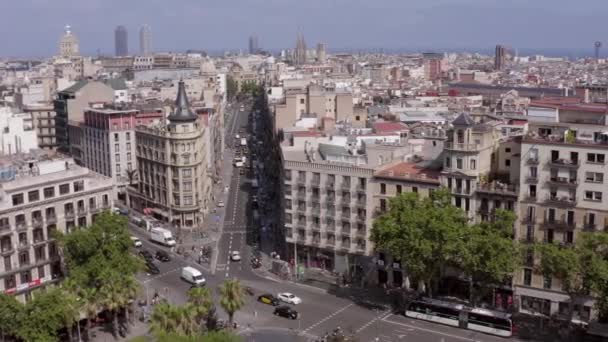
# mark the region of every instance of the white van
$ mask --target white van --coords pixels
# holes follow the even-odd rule
[[[163,228],[156,227],[151,229],[150,234],[150,240],[157,243],[167,246],[172,247],[176,245],[176,242],[172,235],[171,231],[168,230]]]
[[[137,248],[142,247],[142,243],[140,239],[134,236],[132,236],[130,237],[132,242],[134,246],[135,247]]]
[[[181,278],[190,283],[194,285],[201,286],[202,286],[206,284],[206,279],[205,279],[200,271],[192,267],[188,266],[182,268]]]

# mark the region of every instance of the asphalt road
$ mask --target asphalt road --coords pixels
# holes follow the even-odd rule
[[[180,279],[181,268],[189,264],[202,271],[207,280],[207,286],[215,290],[226,278],[237,278],[245,285],[252,287],[256,295],[248,299],[245,308],[236,314],[235,318],[249,341],[274,341],[287,340],[295,333],[309,337],[302,340],[310,340],[310,336],[321,336],[339,326],[344,330],[355,334],[359,341],[373,341],[392,342],[403,341],[422,342],[505,341],[505,339],[411,319],[385,311],[378,311],[355,303],[349,299],[328,294],[324,290],[305,285],[277,281],[273,279],[263,277],[253,271],[249,266],[250,248],[247,244],[247,234],[251,233],[250,214],[250,183],[246,175],[242,175],[235,169],[232,176],[225,206],[225,218],[222,235],[217,245],[218,257],[216,271],[190,262],[175,254],[170,262],[158,263],[161,273],[157,275],[139,274],[138,278],[144,285],[150,299],[156,290],[173,304],[181,304],[185,302],[189,284]],[[299,320],[290,320],[272,315],[273,307],[256,301],[258,295],[264,293],[276,294],[280,292],[291,292],[299,296],[303,302],[295,308],[300,314]],[[234,134],[248,121],[245,112],[240,112],[228,118],[226,139],[232,148],[234,144]],[[158,249],[169,249],[149,242],[145,230],[132,226],[132,233],[141,238],[145,248],[153,252]],[[229,255],[233,251],[240,251],[242,262],[231,262]],[[264,331],[255,331],[263,327]]]

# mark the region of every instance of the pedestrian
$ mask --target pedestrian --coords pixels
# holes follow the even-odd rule
[[[258,314],[257,310],[254,310],[254,317],[256,317],[257,319]]]

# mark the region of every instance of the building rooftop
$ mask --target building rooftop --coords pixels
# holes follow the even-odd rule
[[[401,132],[408,129],[408,126],[400,122],[377,122],[373,124],[373,129],[376,134],[388,133]]]
[[[439,184],[439,178],[440,172],[431,168],[420,166],[419,164],[412,162],[399,162],[397,163],[391,164],[379,170],[375,173],[375,177],[388,179],[401,180],[406,180]]]

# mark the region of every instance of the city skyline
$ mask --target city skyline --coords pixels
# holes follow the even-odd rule
[[[427,49],[436,47],[458,50],[493,48],[499,42],[518,48],[566,48],[585,49],[592,57],[594,40],[602,41],[602,19],[600,15],[608,6],[598,0],[587,0],[585,6],[564,3],[556,6],[555,1],[541,0],[532,4],[518,0],[503,4],[497,1],[462,0],[454,1],[437,0],[430,4],[420,1],[404,3],[393,0],[385,0],[372,3],[358,2],[353,6],[345,6],[346,0],[337,0],[331,3],[312,1],[304,4],[293,1],[252,1],[234,0],[224,4],[203,4],[189,0],[185,0],[175,7],[159,1],[146,2],[136,1],[118,5],[117,0],[102,1],[92,0],[82,4],[66,0],[60,0],[48,3],[31,0],[22,2],[10,1],[1,5],[5,13],[12,13],[0,25],[5,32],[13,32],[12,38],[3,42],[3,54],[11,56],[47,56],[53,54],[63,25],[70,24],[79,38],[83,54],[95,54],[98,50],[105,54],[113,52],[113,27],[124,23],[128,30],[136,32],[144,22],[155,27],[155,51],[183,51],[190,48],[210,50],[237,49],[247,50],[246,40],[251,31],[264,38],[265,46],[269,49],[291,48],[299,26],[308,42],[324,41],[334,49],[364,49],[375,48],[398,49]],[[31,16],[40,17],[35,28],[15,32],[14,28]],[[114,11],[110,20],[98,14]],[[227,25],[226,17],[236,21],[239,25]],[[261,16],[273,20],[258,20]],[[371,25],[359,25],[366,22]]]

